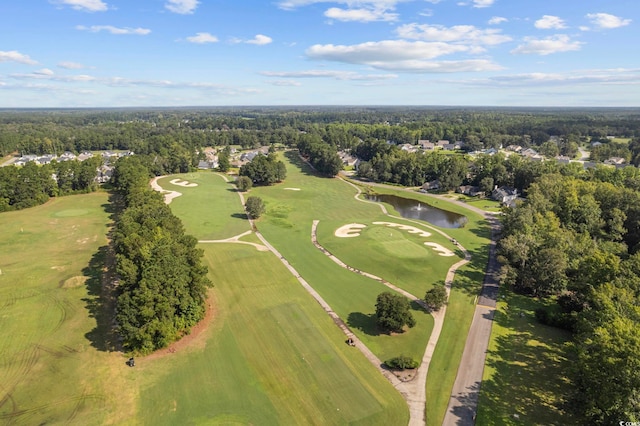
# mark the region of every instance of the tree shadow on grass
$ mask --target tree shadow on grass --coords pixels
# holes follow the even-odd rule
[[[308,176],[319,177],[325,177],[318,173],[308,164],[301,159],[297,150],[292,150],[290,151],[285,151],[284,155],[293,165],[298,167],[302,173]]]
[[[89,263],[82,271],[84,276],[89,277],[85,283],[88,295],[82,299],[88,312],[90,318],[94,318],[96,322],[96,327],[84,335],[90,341],[92,346],[101,351],[110,352],[118,350],[118,337],[114,326],[115,322],[114,318],[115,312],[115,289],[106,282],[112,280],[115,275],[112,269],[115,265],[107,261],[109,248],[108,246],[102,246],[93,255]]]
[[[231,213],[231,217],[239,219],[248,220],[248,217],[246,213],[233,213],[232,215]]]
[[[486,365],[494,370],[493,375],[482,383],[479,414],[482,424],[493,425],[503,424],[507,418],[515,422],[555,425],[573,424],[572,418],[563,411],[563,399],[571,390],[566,378],[562,378],[562,372],[566,372],[571,362],[567,350],[563,345],[563,332],[536,323],[526,308],[522,309],[516,305],[508,312],[496,312],[496,322],[510,329],[511,333],[496,338],[494,348],[488,352]]]
[[[377,319],[375,314],[364,314],[360,312],[353,312],[349,314],[347,320],[347,324],[350,328],[359,330],[368,335],[373,336],[377,336],[383,333],[377,323]]]

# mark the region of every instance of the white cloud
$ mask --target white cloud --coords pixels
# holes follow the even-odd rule
[[[386,40],[377,42],[367,42],[355,45],[312,45],[305,53],[311,58],[349,63],[366,64],[375,61],[393,61],[408,60],[417,58],[430,59],[449,54],[469,51],[470,47],[462,45],[434,42],[395,40]]]
[[[198,6],[199,2],[198,0],[168,0],[165,4],[165,8],[170,11],[174,13],[181,14],[192,14]]]
[[[17,51],[0,51],[0,62],[16,62],[29,65],[34,65],[38,62],[34,60],[27,55],[21,53]]]
[[[504,17],[494,16],[488,22],[489,25],[498,25],[505,22],[508,22],[508,19]]]
[[[544,39],[537,39],[530,37],[525,37],[525,43],[520,45],[515,49],[510,52],[514,54],[531,54],[546,55],[563,52],[580,50],[583,43],[570,40],[569,36],[565,35],[555,35]]]
[[[95,77],[87,75],[59,75],[55,74],[52,70],[45,68],[35,71],[31,73],[23,74],[11,74],[10,77],[14,79],[33,80],[46,80],[64,82],[89,82],[96,81]]]
[[[302,85],[301,83],[296,81],[290,80],[277,80],[273,81],[269,81],[268,83],[276,86],[283,87],[298,87]]]
[[[564,20],[556,16],[548,15],[544,15],[542,18],[535,21],[534,26],[539,29],[561,29],[566,28],[566,24],[565,24]]]
[[[601,29],[612,29],[617,28],[628,25],[633,21],[630,19],[624,19],[611,14],[603,13],[594,13],[592,14],[587,14],[586,16],[591,22],[594,25]]]
[[[401,72],[452,72],[496,70],[502,68],[488,60],[479,59],[435,62],[429,60],[445,55],[457,53],[475,53],[478,49],[472,46],[438,42],[433,42],[394,40],[388,40],[377,42],[369,42],[351,46],[339,45],[315,45],[306,50],[308,58],[354,64],[365,65],[378,69]]]
[[[563,73],[528,73],[496,76],[480,80],[472,80],[464,82],[464,84],[477,85],[522,86],[526,87],[535,86],[544,86],[567,85],[571,84],[590,85],[596,84],[601,85],[617,85],[640,84],[640,69],[593,69],[589,70],[579,70]]]
[[[348,21],[361,22],[388,21],[396,21],[398,18],[398,14],[392,13],[388,13],[382,9],[368,9],[364,8],[356,9],[343,9],[334,7],[325,11],[324,15],[328,18],[346,22]]]
[[[439,25],[419,24],[413,23],[400,26],[396,30],[399,36],[403,38],[428,41],[449,42],[457,42],[475,45],[494,45],[504,43],[512,40],[511,37],[501,34],[501,30],[497,29],[480,29],[470,25],[459,25],[450,27],[446,27]]]
[[[272,43],[272,38],[265,35],[259,34],[257,34],[253,39],[245,41],[245,43],[259,45],[264,45]]]
[[[186,40],[192,43],[202,44],[209,43],[215,43],[219,41],[217,37],[206,32],[198,32],[195,36],[191,36],[186,38]]]
[[[141,28],[130,28],[124,27],[124,28],[107,25],[96,25],[88,27],[80,25],[75,29],[97,33],[98,32],[105,31],[115,35],[148,35],[152,30]]]
[[[338,80],[357,80],[361,81],[366,80],[384,80],[397,78],[397,75],[393,74],[361,74],[356,72],[348,71],[324,70],[308,70],[304,71],[282,72],[265,71],[259,73],[268,77],[295,78],[332,78]]]
[[[57,3],[70,6],[74,9],[77,10],[92,12],[97,12],[104,11],[108,10],[108,5],[100,0],[59,0]]]
[[[69,61],[58,62],[57,66],[61,68],[70,69],[80,69],[87,68],[82,64],[78,63]]]
[[[314,4],[325,3],[331,3],[344,4],[350,7],[353,6],[370,8],[375,9],[393,9],[399,3],[405,1],[412,1],[410,0],[355,0],[357,1],[349,0],[282,0],[276,3],[281,8],[287,10],[292,10],[297,8]],[[441,0],[427,0],[431,3],[437,3]]]
[[[495,1],[496,0],[473,0],[473,7],[476,8],[484,8],[492,6]]]
[[[37,75],[46,76],[50,76],[54,75],[54,72],[52,70],[45,68],[42,69],[37,71],[34,71],[33,74]]]

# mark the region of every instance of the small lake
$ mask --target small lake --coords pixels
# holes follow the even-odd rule
[[[364,196],[368,200],[387,203],[393,206],[400,215],[405,218],[423,220],[440,227],[447,228],[458,228],[462,227],[468,222],[465,216],[428,205],[415,200],[388,194],[368,194]]]

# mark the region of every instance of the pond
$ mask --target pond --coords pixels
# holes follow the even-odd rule
[[[464,226],[467,222],[467,218],[462,215],[441,209],[425,204],[413,199],[405,198],[394,195],[386,194],[366,194],[365,197],[368,200],[387,203],[393,206],[398,213],[404,218],[424,220],[436,226],[447,228],[459,228]]]

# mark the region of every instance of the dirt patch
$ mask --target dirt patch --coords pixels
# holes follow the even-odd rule
[[[173,343],[169,346],[144,357],[139,358],[143,360],[153,360],[169,356],[187,349],[200,348],[204,348],[207,337],[205,332],[209,327],[216,316],[215,299],[210,295],[206,302],[206,310],[205,317],[191,329],[191,333],[182,337],[181,339]]]
[[[85,284],[89,277],[85,276],[75,276],[66,280],[62,283],[61,288],[69,289],[72,288],[77,288],[82,286]]]

